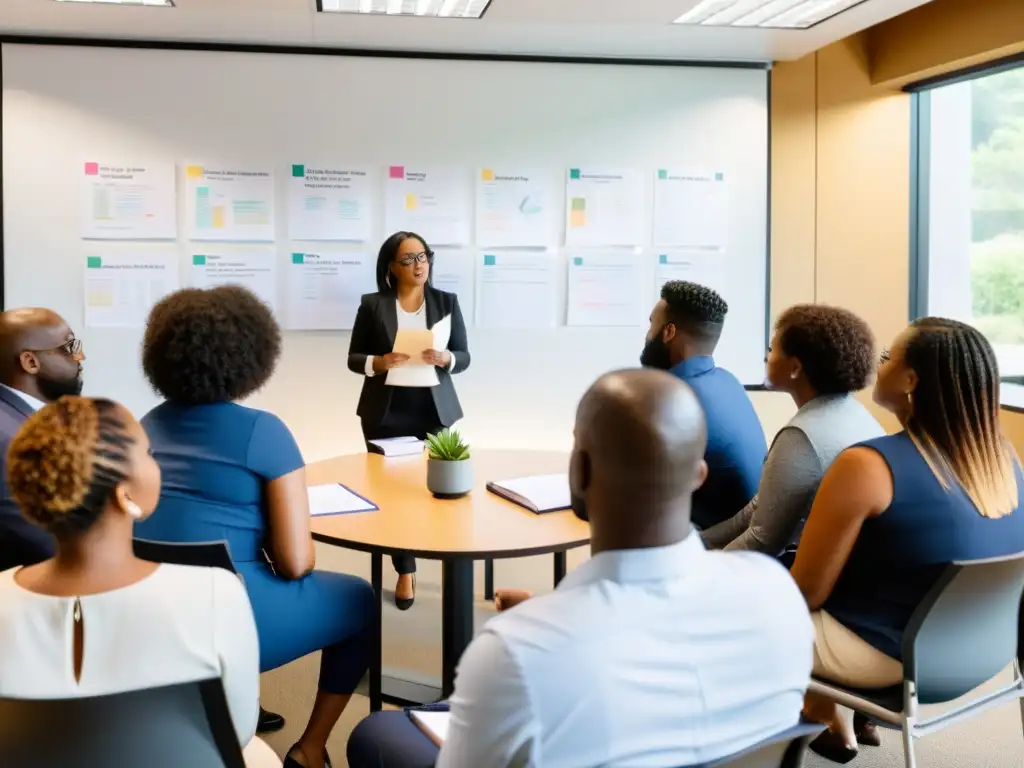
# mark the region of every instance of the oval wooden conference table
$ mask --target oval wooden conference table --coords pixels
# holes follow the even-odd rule
[[[565,551],[589,543],[589,526],[568,510],[537,515],[486,490],[487,481],[567,472],[568,454],[558,452],[482,450],[473,452],[475,484],[472,493],[458,500],[435,499],[426,487],[426,455],[388,458],[374,454],[353,454],[309,465],[307,472],[309,485],[340,483],[379,506],[379,511],[312,518],[313,539],[325,543],[371,554],[371,580],[378,599],[377,636],[374,643],[369,676],[371,711],[381,709],[380,605],[383,556],[403,553],[442,562],[442,697],[451,695],[457,662],[473,636],[473,561],[554,553],[554,583],[565,574]]]

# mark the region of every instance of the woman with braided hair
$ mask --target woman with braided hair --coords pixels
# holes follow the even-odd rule
[[[125,408],[108,400],[67,396],[31,415],[11,442],[7,458],[8,484],[24,516],[50,533],[56,541],[56,556],[41,563],[0,573],[0,697],[59,698],[98,696],[218,676],[222,679],[239,742],[246,745],[246,765],[281,765],[268,747],[254,737],[258,705],[258,642],[252,613],[244,588],[235,576],[221,569],[158,564],[137,559],[133,552],[133,524],[153,513],[159,497],[162,473],[149,452],[149,442],[142,427]],[[123,656],[124,647],[134,650],[131,664]]]
[[[791,572],[809,604],[815,627],[814,674],[852,688],[885,688],[902,682],[901,642],[910,618],[950,563],[1013,555],[1024,551],[1024,475],[1018,458],[1001,432],[999,420],[999,374],[994,352],[982,333],[959,321],[927,317],[914,322],[898,336],[889,351],[883,352],[874,393],[875,401],[898,417],[903,429],[897,434],[869,440],[842,452],[826,472],[812,506]],[[831,702],[808,694],[804,714],[830,726],[810,747],[818,754],[844,764],[857,755],[857,735]]]

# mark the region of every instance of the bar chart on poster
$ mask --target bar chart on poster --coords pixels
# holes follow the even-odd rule
[[[661,287],[667,280],[689,280],[715,287],[731,306],[715,360],[750,385],[761,384],[767,325],[768,104],[766,70],[748,68],[390,58],[178,50],[58,47],[6,43],[2,45],[4,102],[3,159],[6,305],[45,304],[62,313],[89,338],[90,388],[121,391],[131,408],[142,409],[154,401],[136,362],[124,373],[125,349],[135,354],[150,306],[175,288],[241,284],[270,305],[284,330],[284,362],[266,397],[287,404],[329,391],[328,419],[351,419],[362,380],[344,369],[349,333],[363,295],[378,290],[377,250],[392,231],[415,232],[429,249],[434,287],[457,295],[473,363],[457,382],[467,421],[486,417],[488,434],[567,433],[578,396],[601,372],[636,365]]]

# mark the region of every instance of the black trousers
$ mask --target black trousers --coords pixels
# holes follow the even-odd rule
[[[360,422],[365,441],[397,437],[412,436],[422,440],[429,434],[435,434],[443,429],[429,388],[393,387],[389,406],[383,419],[377,424],[364,419]],[[407,555],[393,555],[392,560],[396,572],[401,575],[416,573],[416,563],[414,557]]]

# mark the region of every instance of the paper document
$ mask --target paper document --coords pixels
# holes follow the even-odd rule
[[[432,349],[439,350],[446,350],[449,344],[451,329],[451,316],[448,315],[437,322],[430,331],[432,335]]]
[[[311,516],[324,516],[378,510],[377,506],[340,484],[329,484],[309,487],[308,493],[310,512]]]
[[[538,514],[553,511],[567,509],[571,506],[568,478],[566,474],[554,474],[525,477],[507,480],[490,482],[486,485],[488,490]]]
[[[450,711],[421,711],[413,710],[409,712],[413,721],[439,748],[446,739],[450,718]]]
[[[568,275],[567,326],[642,327],[647,306],[641,302],[641,263],[634,253],[588,253],[584,255],[574,255],[570,258]]]
[[[422,352],[435,348],[433,331],[424,329],[399,329],[396,334],[393,352],[409,355],[409,359],[397,367],[389,370],[386,379],[386,384],[390,386],[413,387],[429,387],[438,385],[439,381],[434,366],[424,362],[422,358]]]
[[[560,263],[554,254],[544,253],[494,253],[482,254],[482,266],[476,273],[477,287],[476,316],[478,326],[491,329],[533,329],[554,328],[557,323],[557,280],[556,267]]]
[[[424,441],[412,436],[405,436],[401,437],[389,438],[368,441],[372,449],[378,449],[379,452],[386,457],[416,455],[422,453],[424,446]]]

